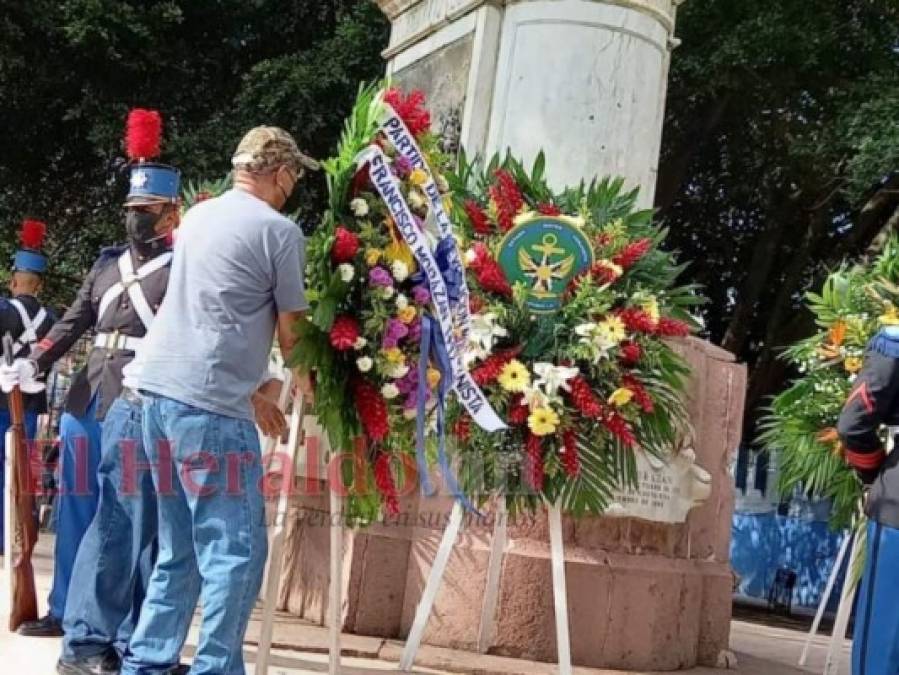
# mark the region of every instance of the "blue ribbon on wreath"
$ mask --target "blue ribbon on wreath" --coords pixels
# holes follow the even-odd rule
[[[449,488],[455,499],[469,512],[478,512],[463,492],[453,471],[446,451],[445,428],[445,404],[452,382],[452,366],[440,327],[435,319],[430,314],[422,314],[421,322],[420,354],[418,368],[416,439],[416,456],[424,494],[430,496],[434,491],[429,479],[425,443],[426,404],[429,392],[427,377],[428,366],[431,358],[440,375],[436,396],[438,455],[438,464]],[[459,301],[464,272],[451,262],[450,253],[455,246],[455,241],[449,236],[440,241],[434,253],[434,257],[445,284],[451,307]],[[412,276],[413,282],[428,284],[426,277],[421,271]]]

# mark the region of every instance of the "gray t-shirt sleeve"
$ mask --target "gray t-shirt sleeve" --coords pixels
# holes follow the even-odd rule
[[[305,241],[299,230],[294,227],[274,256],[273,296],[276,307],[278,313],[304,310],[308,308],[304,287],[305,249]]]

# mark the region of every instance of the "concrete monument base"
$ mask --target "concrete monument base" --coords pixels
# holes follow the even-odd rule
[[[680,523],[659,523],[625,517],[565,519],[565,554],[573,662],[577,665],[634,670],[677,670],[699,665],[715,665],[719,652],[728,648],[732,583],[729,559],[730,529],[734,498],[729,469],[740,435],[746,370],[725,351],[691,338],[679,346],[694,371],[687,397],[693,426],[696,463],[711,475],[711,495]],[[346,535],[344,630],[364,635],[404,638],[408,632],[450,510],[450,500],[408,498],[401,517]],[[494,638],[487,653],[553,662],[556,653],[548,529],[545,514],[510,519],[509,541],[501,572]],[[454,550],[423,639],[426,644],[476,650],[493,525],[488,519],[467,521]],[[327,495],[297,498],[291,513],[281,585],[280,608],[323,624],[327,610],[329,521]]]

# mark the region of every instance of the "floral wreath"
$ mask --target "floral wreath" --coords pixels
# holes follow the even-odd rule
[[[668,455],[686,426],[683,392],[687,368],[669,340],[688,335],[693,324],[688,310],[700,301],[691,286],[673,286],[682,268],[659,246],[666,234],[651,223],[651,212],[635,208],[637,193],[623,191],[623,181],[609,179],[554,193],[544,180],[542,155],[529,173],[511,157],[484,165],[461,156],[454,171],[432,132],[423,94],[364,87],[346,124],[336,156],[324,163],[330,191],[329,211],[307,246],[307,292],[312,310],[300,325],[295,364],[316,373],[316,413],[334,448],[355,448],[373,491],[360,490],[357,476],[350,494],[350,517],[363,521],[399,511],[399,497],[416,488],[409,469],[429,485],[421,454],[436,456],[456,497],[477,502],[492,494],[503,493],[513,506],[530,507],[542,500],[559,501],[570,513],[603,513],[617,487],[636,484],[635,452]],[[528,258],[527,246],[507,255],[512,264],[525,264],[524,277],[512,279],[499,260],[513,230],[541,218],[582,242],[582,265]],[[462,405],[457,373],[446,357],[453,344],[483,402],[507,425],[503,430],[483,428],[470,414],[484,408]],[[457,307],[455,331],[438,339],[434,351],[424,342],[436,323],[444,281],[451,301],[467,295],[466,308]],[[437,257],[443,278],[436,288],[419,246],[411,250],[397,195],[401,195],[417,231]],[[401,119],[414,142],[385,131],[385,111]],[[551,313],[534,311],[535,294],[559,304]],[[455,224],[452,237],[440,237],[441,212]],[[372,157],[387,162],[390,178],[376,172]],[[367,442],[362,450],[353,442],[360,434]],[[461,480],[448,468],[451,457]],[[546,247],[558,241],[543,234]]]

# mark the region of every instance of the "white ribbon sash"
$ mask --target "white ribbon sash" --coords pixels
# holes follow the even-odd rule
[[[462,404],[478,425],[487,431],[492,432],[507,428],[502,419],[496,414],[487,398],[474,381],[464,365],[459,341],[455,338],[453,313],[445,282],[431,251],[424,233],[420,231],[411,211],[403,196],[395,179],[391,173],[388,159],[379,147],[371,146],[357,157],[357,164],[369,162],[369,173],[371,180],[391,214],[400,232],[426,277],[429,284],[434,312],[444,340],[452,367],[453,388]]]
[[[458,328],[457,341],[461,350],[467,350],[470,339],[471,323],[469,297],[469,293],[465,277],[464,267],[459,257],[454,235],[452,222],[445,210],[441,194],[431,171],[412,134],[399,116],[389,104],[384,103],[385,112],[381,120],[381,128],[399,154],[406,158],[414,168],[423,170],[427,176],[427,180],[421,187],[428,200],[431,210],[439,227],[440,241],[450,237],[454,244],[449,251],[449,262],[457,271],[461,280],[458,303],[452,308],[456,319],[455,323]]]

